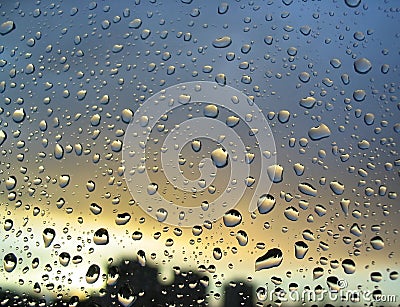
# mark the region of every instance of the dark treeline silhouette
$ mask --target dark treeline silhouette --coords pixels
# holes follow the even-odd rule
[[[253,299],[253,295],[254,291],[253,287],[245,282],[239,281],[235,282],[231,282],[225,286],[224,297],[224,307],[241,306],[246,307],[250,307],[254,306]]]
[[[183,272],[177,269],[173,271],[175,272],[174,281],[170,284],[164,284],[159,281],[159,273],[156,268],[148,266],[141,266],[138,262],[126,260],[117,265],[110,266],[107,273],[108,279],[112,279],[112,283],[107,283],[106,287],[98,293],[92,295],[86,300],[79,301],[78,297],[73,297],[67,300],[59,300],[46,304],[46,300],[23,293],[14,293],[0,287],[0,306],[29,306],[80,307],[88,307],[129,306],[206,306],[206,285],[207,277],[191,272]]]

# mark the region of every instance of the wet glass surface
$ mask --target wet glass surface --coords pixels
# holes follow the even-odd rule
[[[0,306],[331,306],[346,305],[399,306],[399,166],[400,105],[399,101],[400,1],[335,0],[319,1],[302,0],[246,1],[152,0],[83,2],[74,0],[57,2],[8,0],[0,2],[0,258]]]

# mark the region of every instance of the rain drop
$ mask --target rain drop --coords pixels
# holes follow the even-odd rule
[[[309,249],[308,245],[303,241],[297,241],[295,244],[295,257],[298,259],[303,259],[308,251]]]
[[[4,256],[3,264],[5,271],[9,273],[13,271],[15,268],[17,264],[17,258],[13,253],[9,253]]]
[[[255,266],[255,270],[258,271],[265,269],[268,269],[279,266],[282,262],[283,258],[283,254],[281,250],[277,248],[272,248],[267,251],[264,255],[256,259]]]
[[[368,73],[371,70],[372,66],[371,62],[366,58],[359,58],[361,59],[357,59],[354,63],[354,68],[357,73],[364,74]]]
[[[224,36],[219,38],[218,38],[213,41],[212,44],[215,48],[225,48],[232,44],[232,39],[228,36]]]
[[[234,227],[240,224],[242,220],[242,216],[240,212],[239,211],[235,209],[232,209],[230,210],[224,214],[223,219],[224,225],[227,227]]]
[[[52,243],[56,235],[56,233],[54,229],[50,228],[45,228],[47,229],[44,229],[42,236],[43,237],[44,245],[46,248],[50,246]]]
[[[88,269],[88,270],[85,277],[86,277],[86,281],[88,284],[92,284],[95,283],[98,279],[100,275],[100,268],[98,265],[94,264],[92,264]]]
[[[93,242],[97,245],[105,245],[109,243],[109,237],[107,229],[103,228],[99,228],[94,234],[93,238]]]
[[[219,148],[212,151],[211,156],[212,161],[214,165],[218,168],[222,168],[226,166],[228,163],[229,156],[228,152],[224,149],[223,148]]]
[[[275,197],[274,197],[270,194],[265,194],[261,195],[257,202],[257,206],[258,212],[262,213],[260,214],[265,214],[271,211],[274,207],[276,202]]]

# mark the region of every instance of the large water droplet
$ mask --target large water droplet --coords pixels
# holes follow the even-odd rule
[[[59,186],[62,188],[64,188],[69,184],[70,180],[70,176],[66,174],[64,174],[59,177]]]
[[[195,152],[199,152],[201,149],[201,141],[199,140],[194,140],[191,142],[191,146],[192,148]]]
[[[66,252],[63,252],[59,254],[59,261],[61,265],[66,266],[69,264],[71,258],[70,254]]]
[[[219,260],[221,259],[223,254],[222,253],[221,249],[219,247],[215,247],[213,250],[213,256],[215,260]]]
[[[138,18],[135,19],[128,23],[130,24],[128,24],[129,28],[131,28],[138,29],[142,24],[142,20]]]
[[[158,209],[156,213],[156,217],[159,222],[164,222],[167,218],[168,214],[167,210],[166,210],[162,208],[161,208],[159,209]]]
[[[274,183],[278,183],[283,181],[283,172],[284,170],[282,166],[280,165],[274,164],[276,165],[272,165],[267,168],[267,173],[269,177],[270,180]]]
[[[0,33],[1,35],[5,35],[9,33],[15,29],[16,27],[13,21],[4,21],[0,26]]]
[[[262,213],[260,214],[265,214],[271,211],[274,207],[276,202],[275,197],[270,194],[264,194],[262,195],[261,195],[257,202],[257,206],[258,212]]]
[[[228,227],[232,227],[236,226],[240,224],[242,220],[242,216],[240,212],[239,211],[235,209],[232,209],[230,210],[224,214],[223,219],[224,224]]]
[[[93,242],[97,245],[105,245],[109,243],[109,235],[107,229],[103,228],[99,228],[94,234],[93,238]]]
[[[5,271],[9,273],[13,271],[15,268],[17,264],[17,258],[13,253],[9,253],[4,256],[3,264]]]
[[[137,260],[139,264],[143,267],[146,265],[146,255],[144,251],[143,250],[139,250],[137,253]]]
[[[330,291],[338,293],[341,289],[342,285],[340,282],[339,278],[335,276],[329,276],[326,281],[328,286],[329,286]]]
[[[150,183],[147,188],[147,193],[150,195],[154,195],[158,190],[158,185],[155,183]]]
[[[0,146],[4,143],[7,138],[7,134],[4,130],[0,130]]]
[[[305,108],[308,109],[312,109],[316,103],[317,102],[315,98],[313,97],[305,97],[307,98],[302,98],[300,101],[300,105]]]
[[[21,123],[25,118],[26,117],[25,110],[22,108],[18,108],[20,109],[15,110],[13,113],[12,117],[13,121],[17,123]]]
[[[371,280],[371,281],[375,282],[379,282],[383,280],[383,277],[381,273],[376,271],[375,272],[371,272],[370,276]]]
[[[317,196],[317,189],[313,186],[310,184],[306,182],[305,182],[298,184],[298,190],[302,193],[306,195],[312,196],[315,197]]]
[[[354,261],[351,259],[344,259],[342,262],[342,267],[345,273],[347,274],[351,274],[355,273],[356,269],[356,265]]]
[[[315,127],[312,127],[308,132],[309,137],[314,141],[329,137],[331,134],[331,132],[328,126],[322,123],[321,124]]]
[[[55,146],[54,151],[54,157],[59,160],[63,158],[64,154],[64,149],[58,142]]]
[[[366,58],[358,58],[354,63],[354,68],[357,73],[364,74],[368,73],[371,70],[372,66],[371,62]]]
[[[216,118],[218,116],[219,112],[218,108],[217,106],[213,104],[210,104],[204,107],[204,116],[212,118]]]
[[[292,206],[285,209],[284,214],[287,219],[291,221],[297,221],[299,216],[299,210]]]
[[[45,228],[42,235],[43,237],[44,245],[46,248],[50,246],[54,239],[56,235],[56,233],[54,229],[50,228]]]
[[[102,211],[102,207],[95,203],[91,203],[90,207],[89,207],[91,212],[96,215],[100,214]]]
[[[7,231],[11,230],[13,226],[13,220],[9,219],[6,219],[4,222],[4,230]]]
[[[340,182],[335,180],[330,183],[330,187],[333,192],[337,195],[339,195],[343,194],[344,190],[345,189],[344,184],[340,183]]]
[[[85,277],[86,277],[86,281],[88,284],[92,284],[96,282],[98,279],[100,275],[100,267],[96,264],[92,264],[88,269],[88,270]]]
[[[17,183],[17,180],[15,176],[10,176],[6,179],[5,183],[7,191],[8,190],[13,190],[15,187]]]
[[[361,2],[361,0],[345,0],[345,4],[350,7],[353,8],[358,7]]]
[[[239,245],[242,246],[246,246],[248,242],[248,236],[246,232],[242,230],[239,230],[236,235],[236,239],[237,239]]]
[[[314,280],[319,278],[323,276],[324,274],[324,269],[321,267],[317,267],[313,269],[313,278]]]
[[[372,238],[370,242],[372,247],[376,250],[380,250],[384,248],[384,242],[382,238],[383,237],[377,236],[376,236]]]
[[[255,263],[255,271],[259,271],[263,269],[267,269],[279,266],[282,262],[283,258],[283,254],[281,250],[277,248],[272,248],[267,251],[264,255],[258,258],[257,259]]]
[[[211,156],[213,163],[217,168],[221,168],[226,166],[228,163],[229,154],[228,153],[225,149],[221,148],[219,148],[212,151]]]
[[[134,291],[130,284],[127,282],[123,284],[118,291],[117,298],[118,296],[118,301],[121,305],[125,307],[129,307],[133,305],[136,300],[136,296],[134,295]]]
[[[234,116],[230,116],[228,117],[227,117],[226,121],[226,125],[229,127],[233,128],[234,127],[239,123],[240,119],[238,117]]]
[[[115,223],[120,226],[123,225],[127,224],[130,220],[131,219],[131,215],[127,212],[122,212],[124,213],[118,213],[115,219]]]
[[[298,259],[303,259],[308,251],[309,249],[308,245],[303,241],[297,241],[295,244],[295,257]]]
[[[218,9],[218,13],[220,14],[224,14],[228,11],[229,7],[229,4],[225,2],[223,2],[219,4]]]
[[[257,288],[256,292],[257,300],[262,301],[262,302],[267,300],[268,298],[268,292],[266,288],[264,287],[260,287],[258,288]]]
[[[224,36],[219,38],[218,38],[213,41],[212,44],[215,48],[225,48],[232,44],[232,39],[228,36]]]

